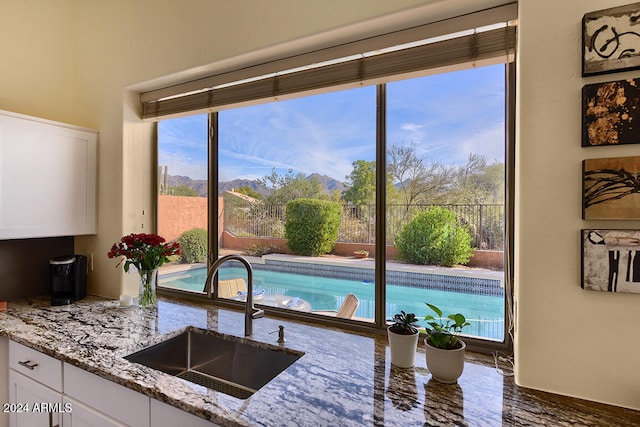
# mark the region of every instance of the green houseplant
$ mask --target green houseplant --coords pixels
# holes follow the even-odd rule
[[[471,325],[461,313],[451,314],[443,318],[443,311],[433,304],[425,303],[437,316],[427,315],[424,319],[430,327],[427,330],[427,338],[424,339],[425,345],[427,367],[435,380],[444,383],[455,383],[462,374],[464,367],[464,355],[466,344],[459,337],[464,327]]]
[[[388,335],[391,357],[391,364],[400,368],[410,368],[414,366],[415,362],[415,356],[419,334],[417,326],[418,320],[414,313],[406,313],[403,311],[394,315],[393,322],[388,328]]]

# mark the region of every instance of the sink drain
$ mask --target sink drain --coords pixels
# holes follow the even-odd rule
[[[256,390],[233,383],[195,371],[190,370],[179,374],[177,377],[217,391],[242,399],[248,399]]]

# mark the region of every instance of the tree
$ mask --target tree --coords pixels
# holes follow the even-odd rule
[[[262,195],[249,186],[245,186],[235,190],[236,192],[259,200],[262,199]]]
[[[179,196],[198,197],[199,195],[194,189],[186,185],[182,184],[182,185],[175,186],[173,187],[169,187],[168,190],[167,194],[173,195],[175,196]]]
[[[356,205],[374,204],[376,197],[376,168],[375,161],[356,160],[352,163],[353,169],[350,175],[346,176],[347,181],[350,187],[343,192],[343,199]]]
[[[501,203],[504,199],[504,164],[500,163],[488,164],[485,156],[470,153],[466,164],[460,167],[456,173],[454,179],[455,186],[449,196],[450,202],[455,203],[475,204],[484,203]]]
[[[271,174],[257,180],[258,183],[266,188],[270,193],[265,197],[265,201],[270,204],[285,204],[290,201],[300,198],[320,198],[322,194],[322,185],[316,177],[307,178],[301,173],[294,175],[292,169],[289,169],[285,175],[280,175],[274,167]]]
[[[436,162],[428,164],[422,158],[418,157],[414,146],[403,146],[393,145],[388,152],[388,163],[387,168],[388,172],[398,187],[401,195],[403,204],[408,205],[420,203],[433,203],[447,193],[450,188],[455,168]]]

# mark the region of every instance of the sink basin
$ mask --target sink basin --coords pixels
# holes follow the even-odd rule
[[[125,359],[166,373],[203,386],[243,399],[249,397],[300,358],[304,353],[208,331],[195,328],[189,328],[180,334],[164,341],[129,355]]]

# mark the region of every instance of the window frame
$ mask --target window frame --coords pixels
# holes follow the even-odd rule
[[[504,279],[505,289],[504,308],[505,322],[503,342],[465,336],[465,341],[470,350],[484,352],[499,351],[510,352],[513,348],[513,237],[513,223],[515,120],[515,62],[505,62],[505,218]],[[391,314],[385,313],[386,295],[386,248],[385,239],[376,239],[375,248],[375,318],[373,322],[367,322],[351,319],[343,319],[267,306],[261,306],[268,315],[308,321],[318,324],[381,334],[386,333],[387,319]],[[386,83],[376,84],[376,236],[386,236],[386,166],[387,154],[386,131]],[[210,249],[207,264],[208,269],[219,256],[218,241],[220,234],[218,227],[218,151],[218,111],[208,113],[208,218],[209,226],[208,240]],[[208,300],[205,294],[159,287],[160,294],[200,300]],[[218,306],[240,309],[244,307],[243,302],[217,298],[213,301]],[[156,143],[155,162],[157,166],[158,154],[158,146]]]

